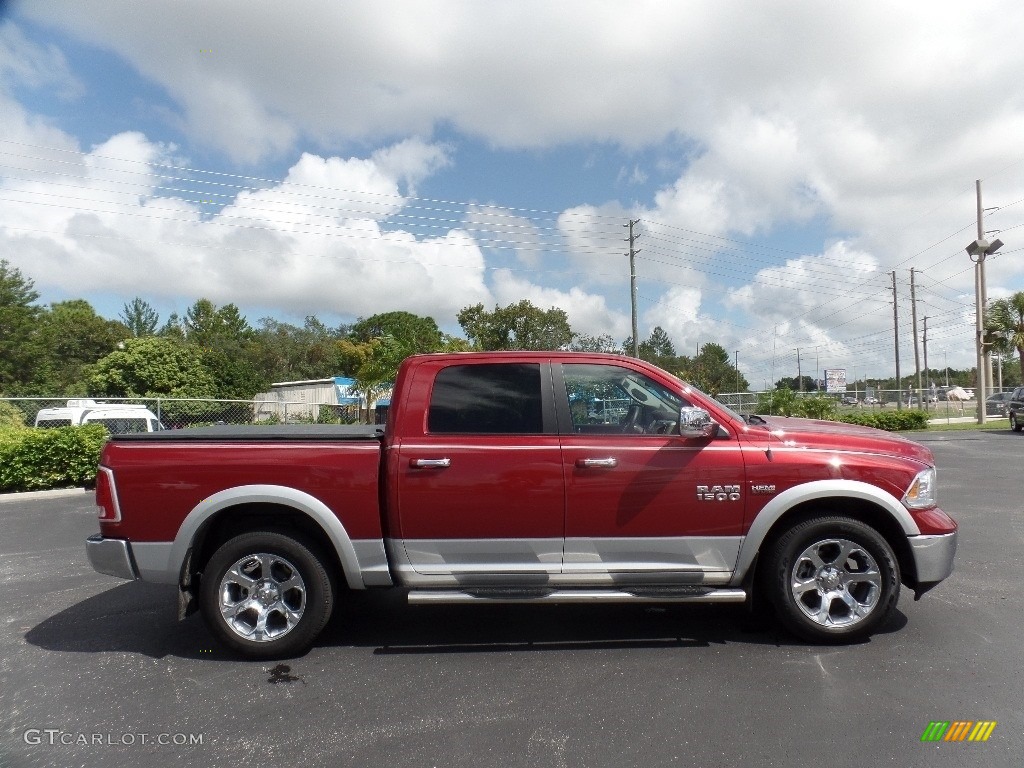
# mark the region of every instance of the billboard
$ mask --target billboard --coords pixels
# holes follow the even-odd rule
[[[846,382],[846,369],[825,369],[825,388],[827,393],[844,393],[847,391]]]

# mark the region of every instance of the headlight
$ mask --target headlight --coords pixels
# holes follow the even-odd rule
[[[905,506],[912,509],[924,509],[936,506],[936,471],[933,467],[922,471],[916,476],[904,495],[902,501]]]

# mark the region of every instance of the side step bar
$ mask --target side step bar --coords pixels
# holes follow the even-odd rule
[[[640,602],[649,603],[742,603],[748,598],[744,589],[716,589],[703,587],[674,589],[659,588],[637,589],[633,591],[621,590],[587,590],[583,589],[563,590],[513,590],[509,589],[449,590],[411,590],[408,594],[408,604],[500,604],[521,603],[575,604]]]

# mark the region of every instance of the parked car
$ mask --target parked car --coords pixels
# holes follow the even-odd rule
[[[846,396],[841,399],[841,404],[849,406],[856,406],[860,404],[858,398],[851,396]]]
[[[863,404],[868,405],[878,405],[882,402],[877,398],[872,396],[868,396],[863,399]]]
[[[1007,413],[1011,429],[1014,431],[1020,432],[1024,426],[1024,392],[1024,387],[1017,387],[1011,394],[1011,396],[1007,402]]]
[[[1013,393],[1011,392],[1000,392],[989,396],[986,400],[986,415],[1002,418],[1006,418],[1008,411],[1008,404]]]

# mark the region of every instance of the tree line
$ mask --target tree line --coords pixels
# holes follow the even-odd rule
[[[172,313],[164,322],[149,303],[138,297],[125,304],[117,320],[102,318],[86,299],[73,299],[40,306],[33,280],[0,258],[0,395],[70,397],[84,396],[249,399],[269,389],[271,383],[343,376],[355,378],[357,388],[373,398],[393,380],[399,364],[407,355],[430,352],[481,350],[568,350],[625,354],[632,346],[632,338],[619,344],[609,335],[592,336],[573,331],[565,311],[555,307],[543,309],[526,300],[489,310],[481,304],[465,307],[456,315],[465,337],[444,334],[433,318],[402,311],[384,312],[331,328],[312,314],[300,326],[265,317],[252,326],[233,303],[219,306],[205,298],[199,299],[180,316]],[[658,326],[638,346],[638,356],[713,394],[748,390],[749,385],[720,344],[707,341],[692,357],[678,354],[668,333]],[[993,302],[988,313],[988,341],[997,353],[1024,352],[1024,296],[1024,292]]]
[[[400,361],[415,353],[480,350],[571,350],[624,354],[632,339],[617,344],[610,335],[591,336],[573,331],[564,309],[538,307],[526,300],[488,310],[481,304],[465,307],[456,315],[465,337],[444,334],[434,319],[403,311],[384,312],[331,328],[312,314],[300,326],[265,317],[252,326],[233,303],[218,306],[206,298],[199,299],[181,315],[174,313],[162,321],[157,311],[140,296],[125,304],[117,320],[103,318],[84,298],[41,304],[33,280],[5,260],[0,260],[0,395],[8,397],[31,396],[73,397],[84,396],[249,399],[269,389],[271,383],[343,376],[355,378],[356,388],[372,398],[393,381]],[[659,326],[639,346],[640,356],[713,393],[747,387],[747,383],[730,364],[728,353],[718,344],[706,343],[693,358],[677,355],[668,334]]]

